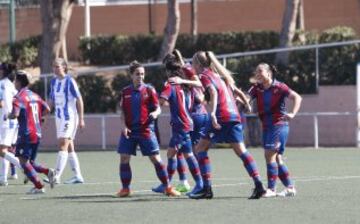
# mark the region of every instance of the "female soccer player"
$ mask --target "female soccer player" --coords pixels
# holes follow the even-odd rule
[[[173,84],[185,85],[188,86],[190,91],[194,98],[193,104],[192,108],[190,112],[193,123],[193,131],[190,132],[191,141],[194,152],[196,151],[196,146],[200,139],[200,136],[204,133],[207,120],[207,112],[205,106],[203,105],[204,97],[202,85],[198,77],[193,69],[190,64],[185,64],[185,63],[181,54],[176,48],[172,53],[167,55],[168,56],[164,59],[165,65],[168,61],[170,63],[174,62],[178,65],[181,65],[182,72],[181,70],[180,76],[176,76],[169,78],[169,82]],[[177,152],[177,170],[179,175],[180,183],[176,189],[181,192],[188,192],[191,188],[187,180],[186,173],[186,162],[184,158],[183,153]]]
[[[285,84],[276,80],[273,75],[277,73],[276,68],[265,63],[262,63],[257,66],[254,79],[257,82],[250,88],[249,93],[252,98],[257,100],[258,114],[262,123],[263,129],[263,146],[265,150],[265,157],[267,166],[268,188],[264,197],[273,197],[277,196],[275,186],[276,188],[276,180],[278,176],[286,188],[277,195],[280,196],[296,196],[296,191],[293,182],[290,177],[289,171],[282,158],[284,152],[289,130],[288,121],[294,118],[300,107],[302,99],[300,95],[291,89]],[[293,106],[290,113],[286,113],[285,101],[286,97],[293,101]]]
[[[76,176],[63,183],[68,184],[83,183],[84,181],[80,168],[80,164],[74,146],[74,140],[78,125],[82,130],[85,126],[84,117],[84,106],[82,97],[75,81],[68,73],[68,66],[65,60],[61,58],[56,58],[53,64],[54,72],[56,76],[51,80],[50,87],[50,93],[49,102],[50,108],[55,108],[55,117],[57,133],[57,137],[59,142],[59,150],[56,163],[56,178],[55,176],[56,183],[60,183],[60,178],[66,165],[68,157],[71,168]]]
[[[18,124],[17,120],[12,120],[6,119],[11,112],[13,107],[12,103],[13,99],[17,92],[14,85],[12,81],[12,76],[16,69],[16,66],[8,63],[2,63],[0,66],[0,79],[1,77],[0,86],[2,92],[2,96],[0,114],[0,154],[1,158],[2,166],[0,174],[1,177],[0,182],[0,186],[4,186],[8,185],[7,176],[9,166],[9,162],[10,162],[20,168],[21,168],[18,159],[14,155],[14,154],[9,152],[13,144],[17,138],[17,134]]]
[[[36,154],[40,142],[41,134],[41,124],[42,116],[50,112],[50,108],[38,95],[27,88],[30,83],[31,75],[23,71],[17,71],[15,85],[17,90],[19,90],[13,101],[13,108],[12,113],[8,115],[9,119],[17,119],[19,122],[19,128],[17,145],[16,150],[16,155],[19,159],[25,175],[35,186],[27,193],[32,194],[37,194],[45,192],[44,186],[38,177],[37,173],[42,173],[48,176],[52,188],[54,185],[54,180],[55,174],[54,170],[35,163],[35,161],[30,161],[33,154]]]
[[[190,198],[197,199],[203,199],[201,198],[211,199],[213,196],[211,185],[211,174],[210,161],[207,152],[212,142],[225,142],[230,144],[234,151],[241,159],[248,173],[254,180],[255,188],[249,199],[259,199],[265,192],[256,164],[252,156],[246,149],[243,140],[243,133],[241,122],[241,118],[237,108],[233,92],[241,97],[245,95],[235,87],[233,78],[228,70],[221,65],[212,52],[207,52],[201,51],[196,53],[193,57],[192,65],[199,77],[204,87],[210,94],[210,102],[211,108],[209,121],[207,126],[206,135],[200,139],[198,146],[198,158],[204,183],[204,187],[201,191],[189,195]]]
[[[122,109],[124,125],[124,129],[120,138],[118,149],[118,153],[120,154],[120,165],[119,169],[120,179],[122,183],[122,188],[117,194],[118,197],[127,197],[131,194],[130,189],[130,185],[132,177],[132,173],[130,165],[130,161],[131,155],[136,155],[136,148],[138,144],[143,155],[149,157],[155,168],[158,177],[164,187],[163,192],[164,193],[169,196],[180,196],[180,192],[177,191],[170,185],[167,171],[161,159],[159,152],[159,147],[156,136],[154,132],[154,121],[159,115],[161,111],[155,89],[150,85],[144,83],[145,73],[144,67],[136,61],[130,63],[129,69],[132,81],[132,84],[126,87],[122,91],[120,105]]]
[[[165,104],[165,100],[169,103],[171,115],[172,137],[171,137],[167,153],[168,161],[168,167],[169,179],[171,180],[174,173],[177,167],[177,160],[176,156],[177,152],[183,153],[192,175],[196,183],[196,184],[192,191],[193,193],[198,191],[203,188],[203,184],[198,163],[192,151],[192,144],[190,136],[190,133],[193,129],[193,122],[191,118],[189,110],[191,109],[193,98],[190,91],[183,86],[166,82],[160,97],[160,101],[161,105]],[[167,73],[170,76],[181,76],[182,70],[182,65],[175,60],[165,60],[164,62]],[[161,185],[157,188],[153,189],[155,192],[162,187]]]

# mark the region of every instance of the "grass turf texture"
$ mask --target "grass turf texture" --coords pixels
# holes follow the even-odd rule
[[[251,179],[247,175],[239,158],[229,149],[210,150],[210,158],[212,163],[214,192],[215,196],[214,200],[191,200],[184,196],[177,198],[169,198],[163,195],[152,193],[150,188],[159,184],[154,168],[147,158],[142,156],[132,157],[131,163],[133,174],[132,184],[133,196],[129,198],[115,198],[114,195],[120,188],[118,169],[119,156],[114,152],[83,152],[78,154],[86,183],[81,185],[57,185],[52,191],[48,185],[46,195],[26,195],[25,193],[32,185],[22,185],[22,174],[18,180],[9,180],[9,187],[0,187],[1,217],[0,224],[27,223],[75,223],[79,224],[98,223],[226,223],[292,223],[360,223],[360,187],[360,150],[348,148],[327,149],[289,148],[286,152],[287,162],[290,172],[294,178],[298,193],[295,198],[277,198],[254,200],[247,199],[253,187]],[[262,149],[250,149],[258,164],[262,178],[266,184],[266,172]],[[55,165],[56,153],[40,153],[37,160],[47,165]],[[61,181],[71,177],[72,174],[68,164]],[[283,188],[279,179],[277,184],[279,192]],[[188,172],[188,178],[193,186],[192,178]],[[165,151],[162,151],[162,157],[165,161]],[[174,175],[175,184],[178,178]]]

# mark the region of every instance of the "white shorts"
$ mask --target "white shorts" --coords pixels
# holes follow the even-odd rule
[[[76,116],[72,118],[68,120],[67,120],[56,118],[55,120],[56,122],[57,136],[58,140],[60,138],[75,139],[75,137],[78,125],[78,117]]]
[[[0,133],[0,145],[8,146],[9,147],[15,144],[16,144],[17,139],[18,135],[18,128],[6,128],[2,127]]]

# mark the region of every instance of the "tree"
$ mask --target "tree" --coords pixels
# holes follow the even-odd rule
[[[191,0],[191,33],[193,40],[194,44],[195,43],[197,38],[198,32],[198,11],[197,0]]]
[[[304,29],[304,25],[303,0],[286,0],[286,4],[283,17],[282,23],[282,27],[280,35],[279,47],[282,48],[292,46],[292,42],[294,38],[297,29]],[[289,56],[289,52],[279,52],[276,56],[276,63],[279,63],[285,65],[288,63]],[[304,42],[305,38],[303,34],[300,34],[299,39]]]
[[[63,0],[49,1],[40,1],[40,6],[42,21],[42,39],[40,49],[40,65],[41,73],[48,73],[52,71],[52,63],[55,58],[60,56],[60,51],[61,47],[65,44],[65,39],[68,26],[72,12],[74,0]]]
[[[167,54],[173,51],[174,50],[179,31],[180,23],[180,15],[179,4],[178,0],[168,0],[168,12],[166,25],[164,31],[163,39],[158,60],[162,60],[165,56]]]

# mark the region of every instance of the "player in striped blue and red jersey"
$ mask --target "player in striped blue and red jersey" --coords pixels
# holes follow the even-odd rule
[[[265,157],[267,165],[268,185],[268,189],[264,197],[273,197],[277,196],[275,187],[277,178],[278,176],[286,188],[282,192],[277,195],[282,196],[295,196],[296,192],[293,182],[290,177],[289,171],[282,158],[284,152],[289,130],[288,121],[293,118],[299,110],[302,100],[301,96],[291,89],[285,84],[276,80],[273,76],[277,73],[276,68],[264,63],[257,65],[254,80],[257,83],[252,86],[248,92],[253,99],[256,99],[258,111],[258,115],[262,123],[263,129],[263,146],[265,150]],[[293,107],[290,113],[287,113],[285,105],[286,97],[293,101]]]
[[[193,153],[190,133],[193,129],[193,122],[191,118],[190,112],[193,102],[193,97],[190,90],[182,85],[166,82],[164,87],[160,96],[160,103],[163,105],[167,101],[170,107],[171,119],[170,123],[172,127],[172,136],[170,140],[167,154],[168,160],[168,167],[169,179],[171,180],[174,173],[177,167],[177,160],[176,156],[177,152],[183,153],[191,173],[196,184],[192,191],[192,192],[196,192],[203,188],[203,184],[198,163]],[[182,65],[176,60],[171,59],[169,60],[164,60],[164,63],[167,73],[170,77],[182,75]],[[152,189],[156,192],[163,186]],[[169,58],[168,56],[164,58]]]
[[[181,65],[181,69],[180,76],[176,76],[169,78],[169,82],[173,84],[179,84],[186,85],[191,92],[193,96],[193,105],[190,111],[191,117],[193,121],[193,129],[190,133],[193,150],[196,156],[196,146],[200,139],[200,136],[204,133],[208,115],[205,107],[203,103],[204,97],[202,85],[199,79],[196,75],[194,70],[190,64],[185,64],[180,52],[176,49],[171,53],[173,54],[168,54],[164,61],[175,61]],[[191,187],[188,183],[186,176],[186,162],[184,158],[182,153],[178,152],[177,155],[177,170],[179,175],[180,183],[177,187],[177,190],[181,192],[185,192],[189,191]]]
[[[196,199],[200,199],[204,198],[211,199],[213,195],[211,187],[211,174],[210,161],[207,152],[212,142],[218,143],[223,142],[229,143],[235,152],[241,159],[248,173],[253,179],[255,186],[253,193],[250,197],[252,199],[259,199],[265,192],[256,164],[251,154],[247,151],[243,141],[243,134],[240,115],[237,108],[233,92],[241,97],[245,95],[235,87],[233,78],[227,69],[223,67],[212,52],[207,52],[199,51],[193,57],[193,67],[199,76],[204,88],[209,92],[211,109],[210,116],[205,136],[202,137],[198,145],[198,158],[202,175],[204,182],[204,188],[200,192],[193,194],[189,194],[190,198]],[[215,68],[219,74],[214,72]]]
[[[31,79],[31,75],[23,71],[17,71],[15,81],[15,88],[19,91],[15,96],[13,103],[13,109],[11,113],[8,117],[9,119],[13,119],[17,118],[19,124],[18,137],[16,151],[16,155],[19,159],[25,174],[34,185],[34,187],[28,193],[32,194],[45,193],[44,186],[37,175],[38,172],[48,176],[51,187],[53,187],[55,174],[54,170],[35,163],[35,161],[30,161],[33,155],[37,152],[41,137],[41,124],[43,115],[49,113],[50,109],[46,102],[42,100],[40,96],[28,89],[29,84]]]
[[[159,152],[159,147],[156,136],[154,132],[154,121],[161,112],[156,91],[152,86],[144,83],[145,73],[144,67],[136,61],[135,61],[130,64],[130,73],[132,81],[132,84],[124,88],[121,95],[120,105],[122,109],[124,125],[124,129],[119,141],[118,152],[120,155],[120,160],[119,173],[122,184],[122,188],[117,194],[118,197],[126,197],[130,195],[130,185],[132,177],[132,173],[130,165],[130,161],[131,155],[136,155],[136,148],[138,144],[143,155],[149,157],[155,168],[157,176],[164,186],[163,192],[169,196],[179,196],[180,194],[170,185],[167,171],[161,159]]]

